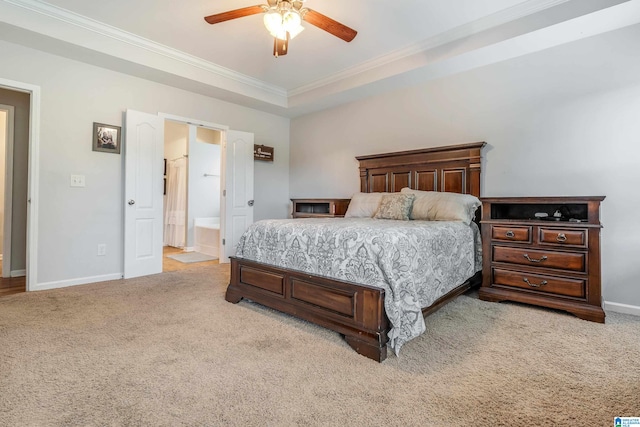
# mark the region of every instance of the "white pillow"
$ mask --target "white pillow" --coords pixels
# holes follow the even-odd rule
[[[355,193],[351,199],[346,213],[345,214],[345,218],[372,218],[377,211],[383,196],[389,193]]]
[[[476,210],[481,204],[480,200],[474,195],[445,192],[426,191],[414,190],[406,187],[401,189],[401,193],[407,193],[414,194],[416,197],[413,203],[413,208],[411,214],[411,219],[418,220],[445,221],[460,221],[469,224],[474,219]]]

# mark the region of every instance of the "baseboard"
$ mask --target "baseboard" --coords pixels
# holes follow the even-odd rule
[[[626,304],[604,301],[604,308],[605,312],[610,311],[619,313],[635,315],[636,316],[640,316],[640,306],[635,306]]]
[[[22,277],[26,276],[26,269],[22,269],[20,270],[12,270],[10,273],[10,277]]]
[[[97,276],[88,277],[66,280],[41,283],[34,286],[31,290],[36,291],[53,289],[66,287],[93,283],[113,280],[117,280],[122,279],[123,275],[121,272],[112,274]]]
[[[195,251],[200,253],[214,257],[219,257],[219,252],[218,247],[206,245],[199,244],[195,244]]]

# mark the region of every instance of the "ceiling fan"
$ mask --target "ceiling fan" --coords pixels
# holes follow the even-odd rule
[[[322,14],[303,6],[304,0],[268,0],[266,5],[257,5],[233,10],[208,16],[203,19],[210,24],[215,24],[234,19],[257,14],[264,13],[264,23],[267,29],[274,38],[274,48],[273,53],[275,57],[287,54],[289,41],[305,29],[301,24],[303,20],[347,42],[352,41],[358,35],[356,31]]]

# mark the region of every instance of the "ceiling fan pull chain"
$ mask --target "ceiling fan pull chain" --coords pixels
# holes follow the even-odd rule
[[[277,38],[279,37],[274,37],[274,51],[273,53],[274,57],[278,58],[279,56],[283,56],[287,54],[288,52],[288,45],[290,40],[290,36],[289,32],[286,32],[286,37],[284,40]]]

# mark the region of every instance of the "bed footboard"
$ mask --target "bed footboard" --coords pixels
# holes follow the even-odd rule
[[[346,341],[356,352],[379,362],[387,358],[388,322],[384,309],[384,289],[334,280],[325,277],[288,270],[255,262],[240,258],[231,257],[231,280],[226,293],[226,300],[232,303],[236,303],[245,298],[285,313],[289,314],[335,331],[343,335]]]

